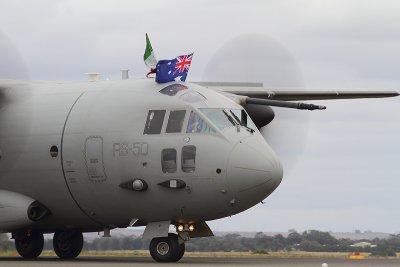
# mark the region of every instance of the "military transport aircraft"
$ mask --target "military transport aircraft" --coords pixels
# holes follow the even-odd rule
[[[104,231],[106,237],[113,228],[145,226],[144,238],[151,240],[149,249],[154,260],[161,262],[174,262],[180,260],[185,251],[185,242],[191,238],[214,235],[205,222],[237,214],[248,209],[267,198],[281,183],[283,173],[282,164],[258,130],[273,120],[274,113],[271,107],[317,110],[323,110],[324,106],[294,102],[292,101],[310,100],[392,97],[400,94],[393,91],[350,91],[268,91],[259,84],[231,83],[204,83],[172,82],[158,85],[151,79],[119,81],[67,82],[0,80],[0,231],[12,234],[18,253],[25,258],[36,258],[42,253],[45,233],[54,233],[53,242],[55,253],[61,258],[72,259],[80,254],[83,244],[82,233]],[[170,224],[175,226],[176,233],[169,233]]]

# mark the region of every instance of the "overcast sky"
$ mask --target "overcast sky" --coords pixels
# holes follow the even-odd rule
[[[20,65],[13,74],[25,68],[25,74],[20,76],[43,80],[86,80],[84,73],[91,71],[102,72],[102,79],[120,79],[119,69],[131,69],[131,77],[143,77],[147,70],[143,62],[145,43],[145,32],[149,33],[158,60],[172,58],[180,54],[195,52],[188,80],[262,81],[267,88],[345,89],[364,88],[400,91],[400,1],[327,0],[287,1],[189,1],[134,1],[0,0],[0,42],[11,42],[21,58],[7,61],[8,66]],[[209,223],[214,230],[259,231],[285,231],[292,228],[299,230],[313,229],[338,231],[367,230],[400,233],[400,98],[370,100],[319,101],[315,104],[327,104],[328,110],[306,113],[299,111],[277,111],[277,118],[270,126],[282,134],[282,138],[271,137],[271,144],[278,152],[288,170],[281,185],[265,202],[241,214]],[[4,49],[0,54],[4,59],[16,54]]]

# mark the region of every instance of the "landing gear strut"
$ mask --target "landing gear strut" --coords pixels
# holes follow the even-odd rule
[[[44,245],[44,238],[42,233],[32,232],[34,233],[26,234],[17,234],[15,237],[15,245],[16,249],[20,256],[24,258],[34,258],[38,257],[41,253],[43,249]]]
[[[158,262],[176,262],[180,260],[183,256],[185,252],[185,245],[183,241],[179,243],[178,236],[169,232],[168,237],[154,238],[152,239],[149,247],[150,253],[154,260]]]
[[[59,231],[55,232],[53,239],[53,246],[54,250],[58,257],[62,259],[73,259],[77,257],[80,253],[83,247],[83,237],[82,232],[75,230],[69,230],[67,231]]]

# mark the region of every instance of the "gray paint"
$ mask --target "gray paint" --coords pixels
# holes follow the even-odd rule
[[[35,201],[33,199],[23,195],[17,193],[4,190],[0,190],[0,215],[1,213],[0,222],[0,231],[4,231],[7,232],[11,230],[16,230],[30,225],[33,223],[29,218],[27,212],[29,205]]]
[[[4,155],[0,162],[1,188],[25,195],[39,201],[51,211],[51,215],[29,227],[47,232],[65,228],[77,228],[87,231],[97,231],[102,228],[128,227],[133,217],[144,223],[164,221],[199,223],[232,215],[247,209],[267,197],[280,183],[282,176],[282,168],[276,156],[258,131],[251,133],[244,128],[230,127],[207,134],[185,132],[190,112],[199,108],[242,108],[234,102],[220,94],[200,86],[188,84],[189,89],[172,96],[159,93],[166,85],[159,85],[150,80],[126,80],[114,82],[60,83],[44,82],[31,82],[32,98],[28,101],[34,112],[30,113],[24,108],[25,98],[21,96],[12,104],[6,106],[2,114],[7,115],[0,122],[1,139],[0,144]],[[143,135],[148,110],[165,109],[168,115],[171,110],[187,110],[181,133],[165,133],[169,115],[165,116],[161,135]],[[161,151],[165,148],[172,148],[177,150],[177,171],[173,173],[163,173],[161,167]],[[194,172],[185,172],[180,163],[182,147],[189,145],[196,146],[196,167]],[[143,192],[128,190],[119,186],[122,183],[128,182],[135,178],[144,180],[149,188]],[[208,100],[192,103],[181,100],[179,96],[194,90],[202,94]],[[166,188],[158,184],[177,178],[187,184],[183,189]],[[16,130],[27,121],[17,118],[31,115],[31,127],[26,132]],[[53,145],[61,146],[61,155],[56,158],[51,157],[49,148]],[[7,168],[12,157],[15,161],[12,168]],[[211,121],[205,116],[204,121],[211,125]],[[21,139],[27,140],[22,145]]]

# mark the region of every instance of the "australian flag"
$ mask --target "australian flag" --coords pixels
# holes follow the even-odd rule
[[[170,60],[162,60],[158,61],[156,68],[156,83],[164,83],[172,81],[185,81],[187,76],[188,71],[192,60],[193,52],[192,54],[179,56],[174,59]]]

